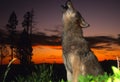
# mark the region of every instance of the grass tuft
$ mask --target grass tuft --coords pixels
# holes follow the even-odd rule
[[[3,82],[5,82],[5,80],[10,69],[11,64],[17,59],[15,58],[13,58],[9,63],[6,70],[3,78]]]

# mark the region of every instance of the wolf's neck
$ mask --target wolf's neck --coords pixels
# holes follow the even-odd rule
[[[81,27],[79,26],[71,25],[67,25],[69,26],[64,26],[64,30],[63,28],[64,32],[64,34],[71,37],[72,38],[77,37],[82,38],[83,36],[83,32]]]

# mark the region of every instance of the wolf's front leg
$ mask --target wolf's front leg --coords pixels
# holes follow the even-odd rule
[[[67,72],[67,78],[68,82],[71,82],[72,80],[72,74],[68,69]]]

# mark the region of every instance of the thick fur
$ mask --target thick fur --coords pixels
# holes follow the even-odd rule
[[[91,52],[89,45],[88,47],[88,42],[84,39],[82,29],[84,27],[88,27],[89,25],[89,23],[88,25],[78,11],[75,10],[73,6],[71,1],[69,0],[68,0],[65,5],[66,6],[62,6],[64,10],[63,11],[63,27],[64,25],[63,31],[62,44],[63,50],[63,54],[64,64],[66,68],[67,74],[67,80],[70,81],[74,82],[78,82],[78,79],[79,75],[86,75],[88,74],[93,75],[97,76],[96,75],[104,73],[103,72],[103,71],[98,61],[98,60],[92,51]]]

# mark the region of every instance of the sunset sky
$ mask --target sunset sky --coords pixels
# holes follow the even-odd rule
[[[33,32],[36,36],[36,39],[34,36],[33,43],[34,41],[33,50],[33,56],[32,60],[36,63],[40,63],[51,62],[61,63],[63,62],[62,57],[62,49],[60,40],[61,36],[62,28],[62,9],[60,6],[65,3],[66,0],[0,0],[0,29],[5,29],[5,25],[7,24],[9,17],[13,10],[14,11],[15,11],[19,21],[19,25],[17,26],[17,30],[21,30],[23,29],[21,24],[23,20],[23,15],[28,11],[34,10],[34,27]],[[88,41],[91,46],[92,50],[98,58],[100,60],[109,60],[114,59],[117,57],[115,56],[120,56],[120,39],[118,39],[118,34],[120,34],[120,0],[72,0],[75,7],[81,14],[86,21],[90,24],[90,27],[85,29],[83,29],[84,33],[84,35]]]

